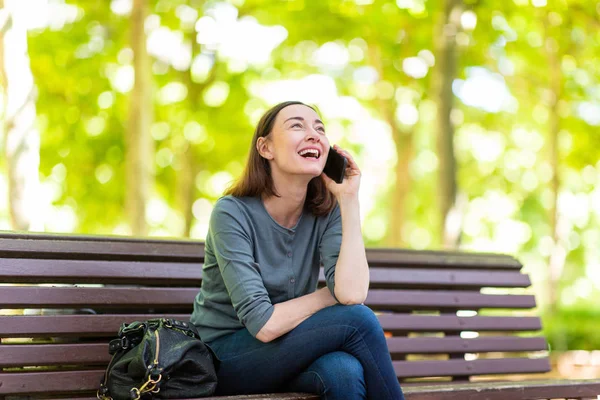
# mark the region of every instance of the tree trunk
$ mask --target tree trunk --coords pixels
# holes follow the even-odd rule
[[[454,219],[447,218],[456,203],[457,190],[456,163],[453,144],[454,130],[450,117],[454,101],[452,86],[456,73],[457,56],[456,51],[456,35],[460,26],[460,18],[462,6],[462,0],[443,0],[442,5],[442,10],[436,26],[435,42],[436,54],[436,65],[433,78],[434,96],[437,100],[438,106],[436,122],[436,129],[439,164],[439,183],[440,193],[439,198],[440,232],[444,247],[454,248],[458,246],[460,235],[456,235],[456,227],[450,226]]]
[[[17,18],[16,7],[24,7],[15,1],[5,5],[4,0],[0,0],[0,81],[5,90],[3,117],[4,146],[7,165],[9,209],[12,227],[16,230],[44,230],[40,212],[39,191],[40,136],[35,126],[36,118],[36,94],[27,49],[27,34],[25,24]]]
[[[388,245],[392,247],[405,247],[406,244],[402,237],[402,228],[406,220],[406,199],[412,185],[412,181],[410,175],[409,166],[414,154],[413,137],[413,131],[406,133],[401,131],[396,127],[393,119],[387,123],[391,123],[394,142],[396,147],[397,161],[395,172],[395,180],[394,191],[392,196],[393,200],[392,209],[390,215],[390,227],[388,235],[386,239]]]
[[[397,157],[397,163],[395,169],[395,178],[393,187],[392,200],[389,212],[389,228],[384,240],[387,246],[394,247],[404,247],[405,243],[402,237],[402,230],[406,217],[406,199],[412,185],[409,170],[410,162],[413,157],[413,135],[414,129],[408,132],[404,132],[399,129],[395,116],[395,99],[386,100],[378,99],[378,107],[384,119],[388,124],[392,131],[392,137],[395,145]],[[383,65],[381,48],[377,45],[373,44],[369,46],[369,52],[370,64],[376,69],[381,80],[387,80]]]
[[[131,93],[127,136],[126,165],[127,189],[126,196],[126,207],[133,235],[147,235],[148,229],[145,216],[147,204],[153,185],[154,147],[150,132],[152,120],[152,77],[150,67],[150,60],[146,47],[146,37],[144,29],[144,24],[148,11],[148,5],[146,0],[134,0],[131,16],[131,44],[134,55],[135,84]]]
[[[566,240],[560,230],[558,206],[558,198],[561,184],[559,166],[560,161],[558,138],[560,130],[560,118],[558,110],[559,101],[562,95],[562,76],[561,72],[560,59],[556,49],[547,49],[547,53],[550,79],[550,90],[552,94],[549,117],[549,155],[553,173],[551,186],[552,190],[552,205],[549,211],[549,217],[553,238],[553,248],[549,260],[548,289],[548,305],[551,312],[555,312],[557,307],[557,303],[559,296],[559,283],[564,266],[567,251],[565,243]]]

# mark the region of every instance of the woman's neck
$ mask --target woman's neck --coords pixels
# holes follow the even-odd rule
[[[292,188],[283,189],[279,188],[276,189],[280,197],[275,196],[267,197],[263,196],[262,200],[266,210],[277,223],[287,228],[292,228],[298,223],[303,211],[307,192],[306,187],[302,188]]]

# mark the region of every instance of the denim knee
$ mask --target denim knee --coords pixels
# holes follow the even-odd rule
[[[343,306],[346,308],[345,313],[347,313],[348,322],[353,326],[358,329],[362,331],[380,331],[382,330],[381,326],[377,317],[374,313],[368,306],[362,305],[357,305]]]
[[[310,372],[315,372],[320,379],[323,389],[322,395],[324,399],[359,399],[366,398],[366,387],[363,368],[359,360],[353,356],[345,352],[338,351],[324,355],[318,360]]]

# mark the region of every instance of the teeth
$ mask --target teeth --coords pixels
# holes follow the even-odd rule
[[[316,155],[317,159],[319,156],[319,151],[315,149],[307,149],[300,151],[298,154],[302,156],[308,153],[312,153]]]

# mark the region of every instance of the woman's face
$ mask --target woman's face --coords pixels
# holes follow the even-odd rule
[[[325,134],[325,128],[317,113],[309,107],[297,104],[288,106],[281,110],[276,117],[272,131],[270,135],[257,143],[260,154],[271,161],[271,168],[283,173],[298,175],[306,175],[312,178],[320,175],[323,171],[330,146],[328,139]]]

